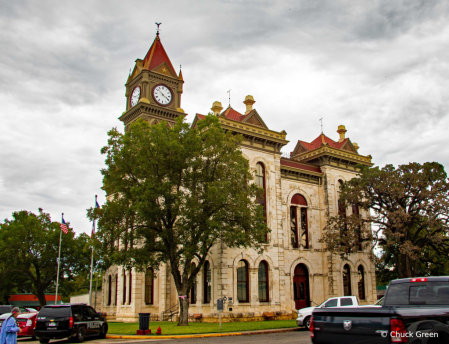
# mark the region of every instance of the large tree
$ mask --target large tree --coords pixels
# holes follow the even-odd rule
[[[110,131],[108,145],[101,150],[106,156],[107,168],[103,169],[103,187],[107,194],[107,201],[100,211],[89,209],[89,217],[99,217],[98,245],[105,267],[115,264],[143,271],[149,267],[157,269],[162,262],[168,264],[179,296],[188,295],[211,247],[219,242],[231,247],[249,247],[260,248],[260,243],[264,241],[268,230],[264,220],[263,211],[256,200],[259,190],[253,182],[253,175],[240,149],[241,137],[222,129],[216,116],[209,115],[194,128],[179,119],[171,129],[165,122],[152,126],[142,120],[135,121],[124,135],[114,129]],[[184,297],[179,299],[180,309],[179,325],[188,325],[189,298]]]
[[[364,216],[357,215],[357,211],[352,211],[353,215],[347,217],[344,211],[329,219],[322,238],[331,252],[346,255],[356,251],[362,246],[381,249],[381,254],[376,265],[385,267],[381,272],[386,276],[413,277],[438,271],[445,271],[449,246],[448,226],[449,210],[449,183],[443,166],[435,162],[422,163],[412,163],[395,168],[392,164],[382,168],[376,167],[357,166],[360,170],[358,176],[343,184],[340,190],[340,204],[347,208],[364,210]]]
[[[61,229],[58,222],[52,222],[49,215],[39,209],[39,215],[26,211],[20,211],[12,213],[12,220],[7,219],[0,226],[0,260],[2,264],[2,270],[0,275],[5,275],[11,278],[10,282],[19,290],[32,293],[38,298],[41,306],[46,305],[45,295],[49,290],[54,290],[57,274],[57,262]],[[89,252],[85,252],[88,245],[89,237],[83,234],[76,238],[74,232],[69,228],[68,234],[62,234],[60,269],[60,290],[70,286],[66,285],[73,279],[74,274],[84,270],[89,266],[90,258]]]

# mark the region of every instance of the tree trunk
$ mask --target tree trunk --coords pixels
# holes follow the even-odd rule
[[[43,291],[39,290],[36,293],[36,295],[40,303],[40,305],[41,307],[46,305],[47,304],[46,302],[45,293]]]
[[[180,309],[178,326],[188,326],[188,317],[189,303],[189,299],[187,293],[182,293],[182,296],[185,296],[179,298]]]

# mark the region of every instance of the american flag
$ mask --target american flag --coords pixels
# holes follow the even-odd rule
[[[66,234],[68,234],[68,228],[65,222],[63,216],[62,219],[62,223],[60,225],[61,230]]]

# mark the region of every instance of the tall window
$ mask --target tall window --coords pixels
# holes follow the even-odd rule
[[[209,303],[211,300],[211,284],[212,284],[210,263],[207,260],[204,264],[204,271],[203,278],[204,286],[203,290],[204,294],[204,303]]]
[[[118,303],[118,272],[115,276],[115,305],[119,304]]]
[[[132,298],[132,272],[130,268],[129,273],[129,291],[128,304],[131,304]]]
[[[290,214],[291,244],[293,248],[298,248],[300,244],[305,248],[309,248],[308,230],[307,207],[307,202],[303,196],[299,194],[293,196],[291,201]]]
[[[263,261],[259,264],[258,275],[258,289],[259,301],[262,302],[268,302],[269,300],[269,292],[268,271],[268,264],[264,261]]]
[[[350,296],[352,295],[351,290],[351,284],[350,269],[349,265],[346,264],[343,269],[343,282],[344,296]]]
[[[112,305],[111,304],[112,294],[112,277],[113,276],[109,275],[108,280],[108,306]]]
[[[123,296],[122,294],[123,298],[122,303],[124,306],[126,302],[126,272],[124,268],[123,271]]]
[[[359,265],[358,270],[358,289],[359,299],[361,300],[365,300],[365,287],[364,274],[364,270],[362,265]]]
[[[197,302],[197,277],[196,275],[190,292],[190,303],[193,304]],[[192,266],[192,270],[193,270],[197,267],[196,266],[193,262]]]
[[[237,273],[237,293],[238,301],[243,303],[249,301],[249,292],[248,269],[248,265],[245,260],[241,260],[238,264]]]
[[[343,186],[343,182],[342,180],[338,180],[338,186],[339,188],[337,193],[338,195],[338,212],[341,218],[343,218],[345,222],[344,228],[344,232],[341,234],[346,234],[347,230],[346,217],[346,209],[342,201],[340,200],[341,188]]]
[[[360,252],[362,249],[362,229],[360,225],[357,230],[358,249]],[[360,218],[360,214],[359,207],[356,205],[352,205],[352,211],[353,215],[358,217],[359,218]]]
[[[263,211],[265,220],[265,222],[267,218],[266,209],[266,196],[265,169],[263,164],[259,162],[259,163],[256,164],[256,185],[264,191],[259,194],[258,193],[257,199],[258,203],[263,207]],[[268,235],[267,233],[265,240],[268,241]]]
[[[148,268],[145,275],[145,304],[153,304],[153,281],[154,279],[153,270],[152,268]]]

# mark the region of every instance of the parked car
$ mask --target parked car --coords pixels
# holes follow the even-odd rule
[[[10,305],[0,305],[0,315],[7,313],[11,313],[13,307],[17,307],[16,306]],[[20,308],[21,313],[29,313],[31,309],[29,308],[18,306],[19,310]]]
[[[315,308],[328,308],[351,307],[358,307],[358,299],[354,296],[345,296],[343,297],[336,297],[330,298],[321,304],[316,307],[309,307],[298,310],[298,316],[296,322],[298,326],[304,326],[308,329],[310,329],[310,320],[313,312]]]
[[[405,278],[391,281],[386,292],[382,307],[373,308],[319,309],[314,310],[310,328],[310,333],[314,344],[340,343],[345,344],[380,344],[395,343],[432,344],[449,343],[449,276],[439,277]]]
[[[384,297],[382,297],[382,298],[378,300],[375,304],[367,305],[361,305],[358,307],[381,307],[384,299]]]
[[[16,318],[17,325],[22,329],[22,330],[23,331],[16,334],[20,337],[32,337],[35,341],[36,337],[34,335],[33,331],[35,326],[36,320],[38,313],[36,312],[26,312],[21,314]],[[5,320],[9,318],[11,315],[11,313],[5,313],[0,316],[0,328]]]
[[[105,339],[108,329],[108,325],[106,320],[101,313],[96,312],[91,306],[84,304],[63,304],[61,305],[54,305],[44,306],[38,313],[34,335],[38,338],[40,343],[49,343],[50,339],[54,339],[73,338],[76,342],[80,343],[84,341],[85,337],[98,336]]]

